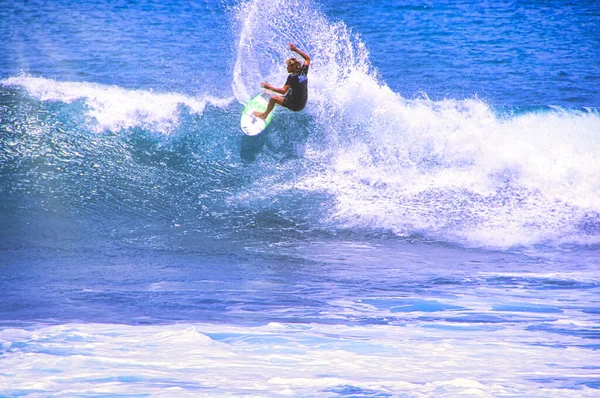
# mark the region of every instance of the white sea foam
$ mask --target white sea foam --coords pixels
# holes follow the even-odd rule
[[[97,132],[110,131],[118,131],[138,127],[165,134],[171,133],[180,123],[181,106],[187,107],[192,114],[202,114],[207,104],[223,108],[232,102],[233,98],[217,98],[209,96],[199,97],[194,97],[173,93],[158,93],[146,90],[130,90],[115,86],[109,86],[85,82],[63,82],[41,77],[25,76],[16,76],[0,81],[3,86],[20,86],[25,88],[30,95],[42,101],[55,101],[70,103],[80,100],[84,102],[85,114],[89,118],[91,128]]]
[[[596,362],[595,351],[577,347],[577,338],[564,336],[563,343],[571,347],[555,346],[556,338],[543,332],[522,330],[518,325],[487,330],[483,339],[480,330],[449,328],[442,322],[429,329],[418,325],[400,326],[356,326],[272,324],[256,327],[198,324],[162,326],[139,326],[80,324],[1,330],[0,337],[4,353],[0,366],[0,393],[10,395],[17,394],[48,395],[129,394],[142,393],[157,396],[216,396],[244,394],[254,396],[329,396],[336,393],[357,395],[384,394],[415,396],[497,396],[504,395],[537,397],[568,394],[573,397],[592,397],[597,391],[576,383],[596,378],[594,370],[589,365]]]
[[[590,114],[530,114],[501,120],[481,101],[420,101],[406,102],[398,99],[388,110],[361,106],[366,126],[361,127],[362,135],[348,140],[338,139],[338,147],[328,172],[305,179],[302,186],[335,193],[339,203],[333,217],[347,225],[391,229],[402,235],[418,232],[477,245],[503,247],[550,242],[586,243],[599,241],[597,233],[586,236],[580,232],[578,224],[587,218],[599,225],[600,199],[600,118]],[[339,130],[330,134],[345,135]]]

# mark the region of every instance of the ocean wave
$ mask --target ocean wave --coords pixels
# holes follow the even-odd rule
[[[371,66],[367,46],[342,22],[331,21],[309,3],[248,1],[233,8],[238,35],[236,63],[231,80],[232,94],[219,98],[135,90],[83,82],[61,82],[41,77],[17,76],[0,81],[5,89],[23,88],[52,120],[42,120],[33,109],[3,121],[4,127],[21,133],[3,137],[1,152],[4,163],[19,158],[55,165],[57,153],[47,149],[62,147],[61,163],[80,164],[80,168],[48,168],[44,173],[58,181],[58,190],[82,198],[90,183],[101,198],[128,198],[129,210],[149,209],[180,225],[210,218],[210,229],[217,224],[235,231],[247,223],[271,233],[276,228],[333,231],[348,230],[392,233],[398,237],[416,236],[468,246],[498,248],[543,245],[596,245],[600,243],[600,118],[596,109],[566,109],[553,106],[499,109],[477,98],[431,101],[424,92],[420,98],[407,99],[390,89]],[[279,109],[269,130],[252,141],[240,132],[237,115],[245,98],[255,94],[260,80],[284,81],[283,60],[289,56],[287,42],[302,36],[301,46],[314,57],[309,76],[310,101],[302,114]],[[116,200],[111,202],[110,214],[121,212]],[[99,132],[119,133],[126,130],[129,134],[98,136]],[[84,199],[75,199],[81,209],[87,206]],[[51,102],[64,105],[61,109],[50,107]],[[290,12],[302,6],[306,13]]]
[[[26,132],[3,138],[3,161],[36,159],[38,176],[51,181],[81,209],[90,209],[85,197],[97,204],[100,199],[110,199],[93,211],[93,217],[130,211],[132,216],[140,211],[166,218],[204,218],[216,213],[228,220],[225,224],[235,229],[244,217],[270,219],[268,230],[284,212],[286,229],[294,225],[325,230],[389,231],[399,236],[416,236],[470,246],[498,248],[539,245],[597,245],[600,241],[600,165],[597,133],[600,129],[600,118],[594,112],[560,110],[520,112],[515,116],[502,116],[478,99],[459,101],[404,100],[382,85],[371,98],[358,97],[348,116],[341,112],[344,107],[332,105],[330,114],[308,109],[305,116],[281,113],[271,132],[266,132],[255,168],[247,169],[239,151],[241,135],[231,114],[231,101],[220,102],[204,124],[188,122],[172,108],[166,111],[159,105],[144,106],[142,99],[152,95],[170,104],[190,106],[189,116],[206,119],[192,110],[204,111],[206,103],[192,102],[184,96],[155,94],[82,83],[60,83],[41,78],[14,78],[2,83],[8,87],[22,85],[40,103],[62,102],[74,114],[88,115],[81,120],[74,116],[67,127],[59,121],[64,112],[56,110],[54,123],[26,114],[12,122],[11,129]],[[296,125],[300,119],[312,127],[303,138],[290,144],[285,124]],[[120,131],[136,127],[140,132],[117,139],[95,135],[100,131]],[[112,113],[124,99],[145,109],[143,118],[138,111]],[[281,157],[289,145],[305,147],[292,162]],[[79,99],[92,102],[91,109],[76,104]],[[148,141],[146,134],[159,132],[159,139]],[[90,109],[103,117],[89,118]],[[120,205],[116,197],[127,198]]]
[[[0,85],[11,87],[22,87],[32,96],[42,101],[57,101],[65,103],[72,103],[80,100],[84,102],[85,112],[90,127],[96,132],[117,131],[139,127],[165,134],[170,134],[180,125],[181,106],[185,106],[191,113],[201,115],[207,105],[224,108],[231,104],[233,98],[218,98],[210,96],[193,97],[175,93],[157,93],[146,90],[130,90],[115,86],[109,86],[86,82],[63,82],[45,78],[24,75],[8,78],[0,81]]]

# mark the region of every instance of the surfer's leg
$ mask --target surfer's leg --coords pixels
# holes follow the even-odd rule
[[[256,111],[254,113],[255,116],[262,119],[266,119],[276,104],[283,106],[283,97],[279,96],[271,96],[266,109],[264,112],[260,112]]]

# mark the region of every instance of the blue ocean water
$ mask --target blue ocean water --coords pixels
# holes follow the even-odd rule
[[[410,1],[208,0],[193,2],[66,0],[49,1],[17,0],[0,6],[0,291],[0,396],[223,396],[590,397],[600,395],[600,50],[600,8],[596,1]],[[283,85],[290,41],[311,54],[308,106],[299,114],[278,108],[270,128],[258,137],[244,137],[238,123],[244,102],[259,92],[261,80]]]

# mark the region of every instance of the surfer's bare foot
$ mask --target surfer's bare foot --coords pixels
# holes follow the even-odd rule
[[[258,111],[254,111],[254,116],[258,118],[263,119],[263,120],[266,119],[266,115],[263,113]]]

